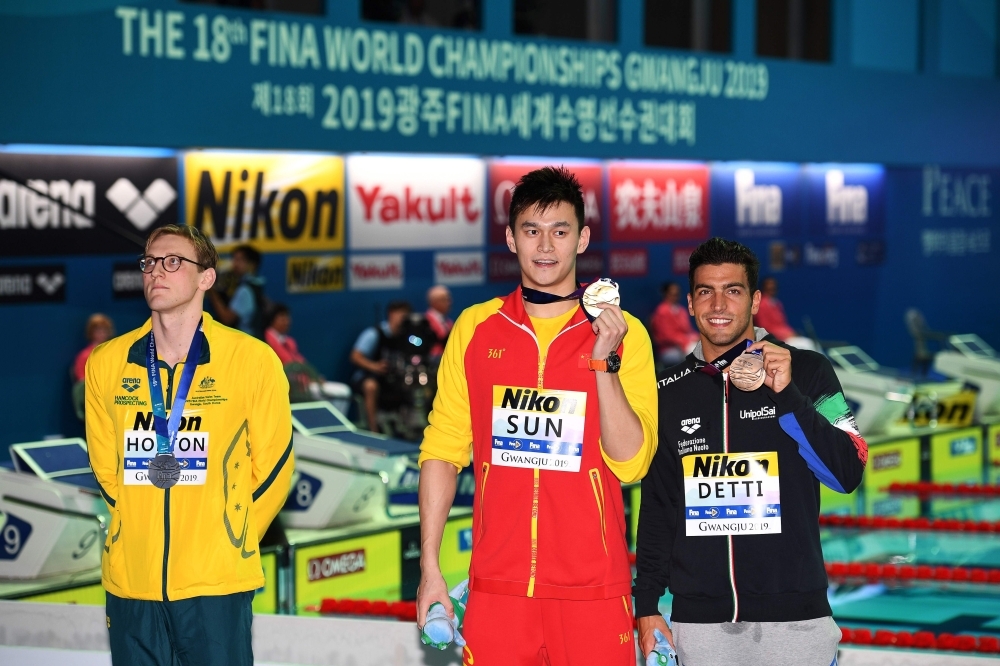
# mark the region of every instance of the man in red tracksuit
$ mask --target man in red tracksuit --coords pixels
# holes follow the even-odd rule
[[[630,573],[620,481],[631,482],[643,477],[656,450],[657,406],[652,347],[643,325],[615,305],[604,304],[592,323],[577,302],[576,257],[586,249],[591,231],[585,225],[581,186],[565,169],[543,168],[523,176],[511,197],[507,242],[522,268],[522,285],[512,293],[469,308],[458,319],[447,344],[439,373],[439,388],[421,447],[419,500],[422,533],[421,580],[417,600],[419,625],[435,601],[452,610],[438,560],[443,530],[454,497],[457,472],[473,459],[477,486],[474,505],[470,592],[464,622],[466,666],[635,666],[635,649],[630,598]]]

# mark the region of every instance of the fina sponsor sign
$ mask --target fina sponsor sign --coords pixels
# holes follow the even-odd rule
[[[791,164],[722,163],[713,165],[711,184],[714,234],[726,237],[749,238],[773,238],[799,234],[802,191],[800,166]]]
[[[434,256],[435,283],[451,286],[480,285],[485,282],[486,270],[485,252],[437,252]]]
[[[172,156],[123,156],[111,154],[48,154],[0,152],[0,244],[4,256],[138,253],[138,248],[132,241],[96,222],[94,218],[135,236],[144,236],[155,227],[177,222],[178,171],[176,158]]]
[[[404,261],[402,253],[390,254],[352,255],[349,259],[349,282],[351,290],[380,289],[398,289],[403,287],[404,281]]]
[[[528,172],[547,166],[563,166],[577,177],[583,191],[585,224],[590,228],[591,242],[599,242],[602,238],[603,227],[602,206],[604,186],[601,163],[582,163],[562,160],[547,162],[530,162],[494,160],[489,163],[489,185],[488,190],[491,212],[489,230],[489,243],[495,245],[506,244],[506,232],[510,202],[513,188],[520,178]]]
[[[876,236],[882,234],[884,227],[884,193],[885,171],[881,165],[806,165],[805,172],[808,202],[807,206],[810,232],[815,235],[827,235]]]
[[[350,248],[355,249],[420,249],[466,247],[481,247],[484,243],[486,209],[484,188],[486,176],[485,162],[481,159],[462,157],[434,157],[391,155],[352,155],[347,158],[349,192]]]
[[[249,243],[261,252],[281,252],[311,250],[339,250],[343,248],[344,174],[343,159],[337,156],[312,154],[195,151],[184,154],[187,208],[187,222],[209,235],[220,251],[227,251],[240,244]]]
[[[65,302],[66,272],[64,265],[19,266],[0,266],[0,304],[44,303]]]
[[[663,242],[701,240],[709,236],[709,167],[703,164],[687,163],[665,163],[619,162],[608,165],[610,205],[610,240],[618,242]]]

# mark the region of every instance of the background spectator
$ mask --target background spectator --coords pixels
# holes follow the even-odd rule
[[[651,317],[651,335],[655,348],[658,363],[662,369],[681,363],[700,338],[693,329],[686,305],[679,305],[681,293],[680,286],[674,282],[665,282],[661,288],[662,300]]]
[[[380,398],[384,401],[387,385],[384,380],[389,368],[389,362],[386,357],[388,352],[399,345],[399,336],[412,309],[408,302],[399,300],[388,303],[386,311],[386,319],[377,326],[366,328],[358,337],[350,355],[350,360],[357,368],[351,382],[353,390],[363,396],[365,413],[369,430],[379,433],[379,427],[377,418]]]
[[[448,317],[452,304],[452,297],[449,289],[443,285],[437,285],[428,290],[427,295],[428,308],[425,313],[425,317],[436,338],[435,343],[431,348],[430,355],[433,362],[441,358],[443,349],[454,323],[452,319]]]
[[[217,319],[223,323],[263,340],[268,304],[264,289],[264,279],[257,275],[262,259],[261,253],[248,244],[235,247],[232,252],[231,277],[221,281],[222,289],[209,291],[212,303]]]
[[[760,285],[761,297],[758,313],[753,317],[755,326],[763,328],[783,342],[798,348],[814,350],[816,346],[811,339],[800,335],[788,324],[783,305],[776,297],[778,290],[778,284],[776,278],[770,276],[763,278]]]
[[[271,310],[264,339],[275,352],[282,363],[289,380],[291,402],[302,402],[325,399],[330,401],[345,415],[350,405],[351,390],[347,385],[337,382],[327,381],[305,358],[299,351],[296,341],[289,334],[292,321],[289,309],[285,304],[275,304]]]
[[[95,347],[114,337],[114,326],[112,320],[107,316],[101,313],[95,313],[90,316],[85,327],[85,336],[89,344],[79,352],[75,359],[72,369],[72,374],[74,382],[71,394],[75,413],[80,420],[84,420],[84,412],[86,363]]]

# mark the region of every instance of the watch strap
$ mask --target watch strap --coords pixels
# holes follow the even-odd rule
[[[588,368],[593,371],[607,372],[607,360],[588,359]]]

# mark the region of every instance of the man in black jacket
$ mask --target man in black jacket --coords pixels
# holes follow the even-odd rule
[[[738,243],[713,237],[691,255],[689,309],[700,333],[700,343],[683,363],[667,370],[659,381],[659,449],[643,482],[637,541],[637,574],[634,589],[640,646],[647,656],[655,643],[654,629],[659,629],[674,645],[684,666],[711,664],[829,666],[835,659],[840,632],[831,616],[819,533],[820,483],[845,494],[859,486],[867,458],[867,445],[859,434],[831,364],[820,354],[788,347],[752,324],[762,294],[757,290],[759,262],[749,249]],[[673,594],[672,636],[656,605],[668,586]]]

